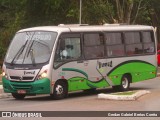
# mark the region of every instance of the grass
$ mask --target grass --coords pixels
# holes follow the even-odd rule
[[[126,91],[128,92],[123,92],[113,93],[110,95],[132,95],[138,91]]]

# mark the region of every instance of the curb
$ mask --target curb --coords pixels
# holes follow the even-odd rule
[[[0,85],[0,89],[3,89],[3,87],[4,86]]]
[[[157,77],[160,77],[160,73],[157,73]]]
[[[0,99],[3,98],[7,98],[11,97],[11,94],[9,93],[4,93],[0,94]]]
[[[102,99],[113,100],[119,100],[128,101],[132,101],[137,99],[141,96],[152,92],[145,90],[141,90],[139,91],[138,91],[132,95],[119,95],[105,94],[104,93],[98,94],[98,99]]]
[[[0,85],[0,99],[3,98],[7,98],[11,96],[11,93],[4,93],[3,91],[3,87],[4,86]]]

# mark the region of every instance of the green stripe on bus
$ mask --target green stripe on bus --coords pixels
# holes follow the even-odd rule
[[[130,62],[125,62],[118,65],[111,70],[108,74],[108,75],[111,79],[115,86],[116,85],[120,85],[121,83],[121,79],[124,74],[130,74],[132,78],[132,82],[138,82],[144,80],[150,79],[156,77],[156,73],[157,69],[156,66],[153,65],[146,62],[140,61],[128,61]],[[116,76],[118,77],[115,77]]]
[[[84,90],[93,88],[97,88],[108,87],[109,85],[106,81],[105,79],[101,79],[101,80],[97,82],[93,82],[85,78],[81,77],[77,77],[79,76],[68,79],[68,84],[69,88],[68,89],[69,91]]]
[[[88,74],[81,70],[73,68],[62,68],[62,71],[72,71],[77,72],[83,74],[88,80]]]

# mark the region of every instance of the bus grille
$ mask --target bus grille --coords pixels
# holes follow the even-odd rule
[[[23,77],[17,76],[11,76],[9,77],[13,80],[15,80],[28,81],[34,80],[32,79],[35,77],[25,76],[21,76]]]
[[[24,90],[28,90],[32,89],[32,86],[30,85],[22,85],[12,84],[13,88],[18,90],[23,89]]]

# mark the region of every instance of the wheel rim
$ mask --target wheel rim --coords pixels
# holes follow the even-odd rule
[[[57,85],[56,90],[57,95],[62,95],[64,90],[63,91],[63,87],[61,85]]]
[[[127,78],[123,78],[122,84],[123,88],[126,88],[124,89],[128,88],[128,85],[129,83]]]

